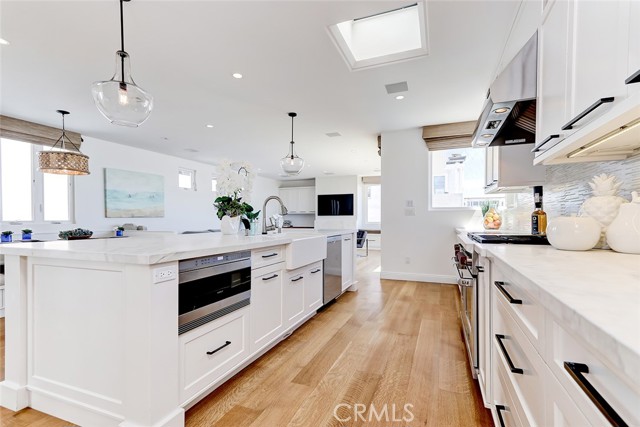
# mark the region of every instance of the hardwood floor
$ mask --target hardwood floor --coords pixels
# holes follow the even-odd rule
[[[235,427],[398,426],[492,426],[490,412],[483,407],[477,384],[472,380],[461,335],[457,309],[457,289],[453,286],[379,279],[379,251],[370,251],[368,257],[358,257],[357,272],[359,291],[346,293],[262,357],[212,393],[186,413],[187,427]],[[0,426],[33,426],[48,427],[67,426],[71,424],[30,409],[16,413],[0,408]],[[4,319],[2,319],[0,336],[4,350]],[[0,365],[4,368],[4,351]]]

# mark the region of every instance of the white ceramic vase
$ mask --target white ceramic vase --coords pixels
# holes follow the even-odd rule
[[[222,234],[227,235],[233,235],[238,233],[239,229],[240,220],[240,216],[230,217],[226,215],[221,219],[221,230]]]
[[[606,233],[607,241],[609,245],[614,251],[618,252],[634,254],[640,254],[640,198],[637,192],[632,192],[632,202],[621,205],[617,216],[609,226]]]
[[[551,245],[557,249],[563,250],[584,251],[592,249],[599,242],[601,231],[601,227],[599,223],[591,217],[557,217],[550,220],[546,231],[548,240]]]

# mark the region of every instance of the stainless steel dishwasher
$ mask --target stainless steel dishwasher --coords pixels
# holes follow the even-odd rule
[[[323,304],[326,304],[339,296],[342,292],[342,236],[339,235],[335,236],[327,236],[327,256],[324,262],[324,274],[323,297]]]

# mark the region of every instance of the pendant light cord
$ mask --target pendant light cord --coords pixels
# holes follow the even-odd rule
[[[121,54],[120,52],[121,60],[121,75],[122,79],[121,81],[121,85],[125,85],[125,75],[124,71],[125,67],[124,62],[126,53],[124,46],[124,32],[123,9],[123,0],[120,0],[120,14],[121,36]]]
[[[294,133],[294,120],[295,116],[292,116],[291,119],[292,119],[291,134],[291,159],[293,160],[295,156],[294,153],[294,137],[293,139]]]

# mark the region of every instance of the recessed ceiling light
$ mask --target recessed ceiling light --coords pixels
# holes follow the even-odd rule
[[[323,174],[326,175],[333,175],[336,173],[328,171],[323,171]]]
[[[482,134],[481,137],[486,138],[490,138],[494,136],[491,134]]]
[[[501,107],[503,108],[499,108],[495,110],[494,109],[494,113],[501,114],[506,112],[510,110],[509,109],[508,107]]]
[[[397,100],[401,100],[405,98],[403,95],[398,95],[394,98]]]
[[[2,38],[0,38],[0,45],[9,45],[10,43],[6,40]]]
[[[242,79],[243,77],[243,75],[239,73],[236,73],[232,74],[233,77],[237,79]]]
[[[206,124],[206,128],[212,128],[215,126],[211,124]]]

